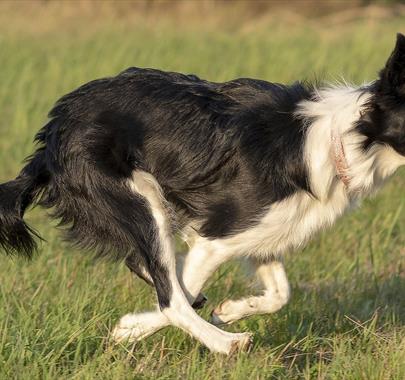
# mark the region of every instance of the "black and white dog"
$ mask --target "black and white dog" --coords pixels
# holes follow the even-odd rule
[[[23,222],[24,211],[31,203],[53,209],[53,215],[66,225],[69,239],[80,247],[125,260],[128,268],[156,288],[159,307],[152,312],[125,315],[111,334],[118,341],[137,341],[168,325],[176,326],[186,331],[213,351],[227,354],[251,347],[250,333],[229,333],[214,326],[233,322],[253,314],[275,312],[288,302],[290,289],[281,259],[285,252],[303,245],[318,230],[331,225],[360,199],[373,192],[400,166],[405,164],[405,37],[399,33],[394,51],[375,82],[361,87],[333,86],[317,88],[301,82],[289,86],[250,79],[239,79],[224,83],[212,83],[193,76],[148,69],[131,68],[114,77],[92,81],[60,99],[50,113],[50,121],[35,135],[39,146],[17,178],[0,186],[0,243],[7,253],[31,256],[36,247],[33,237],[38,235]],[[223,303],[213,311],[211,323],[202,319],[193,309],[202,306],[206,299],[200,292],[208,277],[226,260],[246,256],[256,267],[265,289],[261,295]],[[175,255],[173,236],[180,233],[191,249],[185,257]]]

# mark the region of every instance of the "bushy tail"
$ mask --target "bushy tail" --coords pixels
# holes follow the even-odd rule
[[[29,163],[25,166],[18,177],[14,180],[0,184],[0,245],[8,255],[21,255],[30,258],[36,249],[35,237],[40,238],[38,234],[24,222],[23,218],[26,208],[33,203],[44,187],[47,182],[47,176],[42,158],[42,152],[38,152],[31,158]]]

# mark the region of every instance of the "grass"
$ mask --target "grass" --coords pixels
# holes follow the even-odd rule
[[[256,335],[253,353],[238,355],[230,358],[210,353],[180,330],[168,328],[133,347],[110,347],[107,343],[108,332],[120,316],[130,311],[148,309],[154,301],[152,290],[131,276],[124,266],[106,262],[98,262],[66,245],[42,209],[28,212],[27,219],[46,239],[37,258],[31,262],[0,257],[0,379],[272,379],[405,379],[405,209],[404,195],[405,173],[402,169],[385,187],[375,199],[365,201],[362,207],[342,220],[330,231],[321,233],[305,250],[290,255],[285,259],[294,294],[289,305],[276,314],[251,318],[229,327],[229,331],[252,331]],[[174,25],[103,21],[86,28],[85,20],[78,22],[79,28],[56,28],[35,34],[0,26],[0,181],[12,178],[20,171],[22,159],[33,151],[32,136],[46,120],[47,112],[58,97],[86,81],[99,77],[112,75],[131,65],[146,66],[197,74],[210,80],[221,81],[240,76],[248,76],[289,83],[298,78],[315,78],[315,72],[332,81],[342,75],[357,83],[372,80],[383,65],[393,45],[394,35],[404,25],[405,17],[397,16],[384,19],[365,19],[329,25],[327,21],[287,23],[276,17],[237,28]],[[224,298],[241,296],[253,291],[250,277],[244,277],[236,264],[225,265],[210,281],[206,291],[209,301],[202,315],[206,316]],[[44,20],[27,20],[31,25],[37,23],[39,30]]]

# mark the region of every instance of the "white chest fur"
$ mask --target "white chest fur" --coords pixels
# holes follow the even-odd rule
[[[218,249],[222,250],[231,251],[231,255],[250,255],[257,256],[280,255],[288,251],[299,247],[306,243],[311,236],[321,229],[331,226],[338,217],[342,215],[349,206],[349,201],[344,190],[343,184],[336,183],[335,188],[327,201],[320,201],[303,192],[295,195],[287,199],[272,205],[265,215],[256,226],[250,229],[232,237],[215,241]]]

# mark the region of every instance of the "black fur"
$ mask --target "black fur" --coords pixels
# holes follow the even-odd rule
[[[303,153],[307,124],[293,115],[298,103],[315,97],[312,86],[300,83],[289,86],[251,79],[239,79],[224,83],[214,83],[202,80],[195,76],[148,69],[131,68],[114,77],[102,79],[88,83],[60,99],[50,113],[50,121],[36,136],[39,148],[16,179],[0,186],[0,243],[7,253],[21,253],[30,258],[35,247],[33,236],[37,236],[23,221],[24,210],[32,203],[52,209],[53,216],[66,226],[68,239],[80,247],[97,251],[99,255],[107,255],[126,260],[129,267],[137,273],[135,263],[142,263],[149,272],[162,308],[170,304],[171,289],[166,265],[162,262],[157,228],[147,201],[132,191],[129,185],[134,170],[141,170],[152,174],[160,185],[174,215],[173,231],[191,221],[200,235],[213,239],[234,235],[254,225],[272,204],[301,191],[311,192]],[[405,154],[405,37],[399,34],[396,48],[377,82],[373,86],[374,95],[368,111],[356,127],[366,138],[364,150],[375,144],[389,144],[401,154]]]
[[[196,77],[147,69],[131,68],[115,77],[90,82],[60,99],[50,114],[51,121],[37,134],[36,141],[41,145],[31,162],[40,161],[42,170],[31,178],[47,177],[36,192],[42,193],[34,202],[52,210],[53,216],[59,219],[61,225],[67,225],[67,238],[80,247],[97,251],[99,255],[112,255],[124,259],[139,254],[146,265],[158,293],[160,306],[165,308],[169,303],[171,291],[166,271],[159,258],[160,250],[156,227],[146,202],[130,190],[128,183],[133,171],[138,169],[152,173],[162,188],[165,196],[178,216],[176,227],[192,219],[201,225],[199,233],[210,238],[222,237],[237,233],[256,223],[269,205],[291,195],[298,190],[310,191],[302,151],[306,127],[293,114],[297,102],[311,97],[311,89],[299,83],[289,87],[257,80],[241,79],[222,84],[203,81]],[[34,246],[27,236],[29,229],[18,219],[20,224],[3,222],[1,240],[5,249],[25,252],[29,257]],[[14,191],[4,187],[7,193],[17,197],[20,191],[30,193],[31,184]],[[4,198],[4,204],[13,204]],[[11,214],[6,209],[3,215]]]
[[[68,225],[67,238],[81,248],[96,250],[101,256],[114,254],[116,258],[125,258],[139,253],[146,263],[159,297],[159,303],[162,308],[169,305],[171,289],[166,277],[166,270],[159,259],[160,247],[156,226],[148,206],[144,199],[131,191],[127,183],[131,172],[128,168],[130,162],[123,147],[123,135],[114,137],[112,128],[125,128],[127,121],[124,117],[114,123],[104,125],[88,122],[84,122],[72,117],[68,118],[52,113],[53,119],[37,136],[37,140],[45,146],[45,160],[47,169],[51,174],[47,187],[37,203],[48,208],[52,208],[54,217],[60,219],[60,225]]]
[[[133,255],[129,255],[125,260],[125,263],[129,270],[144,281],[150,286],[154,286],[153,281],[153,280],[150,275],[145,274],[144,270],[147,270],[147,266],[144,260],[141,255],[131,254]]]
[[[241,79],[221,84],[203,81],[194,76],[161,72],[156,70],[131,68],[113,78],[94,81],[63,97],[51,112],[52,121],[38,138],[48,149],[63,155],[58,162],[72,156],[74,163],[68,168],[62,166],[58,169],[71,170],[60,174],[62,178],[69,177],[77,193],[88,192],[88,185],[83,179],[101,172],[113,182],[106,186],[112,189],[114,181],[125,181],[136,168],[152,173],[163,189],[166,197],[177,212],[180,224],[191,219],[201,223],[199,233],[210,238],[224,237],[241,231],[256,223],[269,205],[285,198],[299,190],[310,191],[302,151],[306,126],[292,115],[297,102],[311,97],[311,90],[300,83],[289,87],[257,80]],[[111,239],[107,238],[106,247],[92,236],[107,236],[101,227],[94,235],[86,233],[78,240],[86,247],[101,246],[103,252],[110,250]],[[86,206],[68,205],[55,215],[61,217],[63,224],[72,221],[67,210],[81,210]],[[89,222],[87,216],[82,225],[76,220],[73,236],[76,241]],[[51,197],[56,201],[41,202],[47,207],[61,200],[72,198],[64,194]],[[119,247],[118,251],[126,255],[124,247]],[[99,199],[107,199],[104,191]],[[105,205],[100,204],[96,209],[104,209]],[[57,167],[51,169],[58,176]],[[114,194],[112,198],[116,200],[119,194]],[[107,225],[101,220],[101,226]]]
[[[115,173],[121,173],[128,176],[133,169],[138,168],[152,173],[162,187],[168,200],[185,219],[195,219],[201,222],[200,234],[212,238],[227,236],[241,231],[254,224],[269,205],[286,197],[300,189],[309,190],[306,170],[301,152],[305,134],[305,126],[292,116],[296,103],[311,96],[311,90],[300,83],[290,87],[255,80],[241,79],[223,84],[210,83],[196,78],[175,73],[164,73],[156,70],[132,68],[114,78],[92,82],[61,99],[50,116],[56,116],[61,114],[98,125],[93,154],[98,157],[99,165],[106,165]]]
[[[19,176],[14,180],[0,185],[0,244],[6,253],[11,254],[22,254],[30,259],[37,246],[34,238],[40,238],[38,234],[24,222],[23,218],[25,210],[36,198],[48,180],[48,174],[43,165],[43,151],[39,149],[35,156],[30,159],[30,163],[24,167]]]
[[[369,103],[369,110],[362,117],[357,125],[357,131],[366,136],[363,147],[366,151],[376,144],[382,144],[389,145],[401,155],[405,155],[405,36],[398,34],[395,48],[388,61],[385,67],[380,73],[379,79],[373,84],[372,89],[374,95]]]

